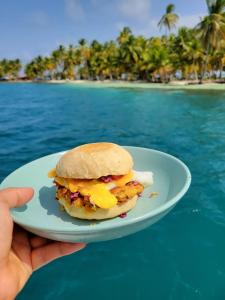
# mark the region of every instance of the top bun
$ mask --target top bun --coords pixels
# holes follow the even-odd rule
[[[75,148],[69,151],[62,156],[58,162],[56,166],[56,172],[58,176],[66,178],[93,179],[96,179],[102,176],[113,175],[124,175],[129,173],[133,166],[133,160],[129,152],[117,144],[103,142],[101,143],[95,143],[82,145]]]

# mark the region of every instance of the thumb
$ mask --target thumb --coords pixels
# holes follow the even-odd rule
[[[8,188],[6,189],[0,190],[0,202],[2,202],[6,204],[9,208],[11,208],[23,205],[24,204],[30,200],[33,196],[34,192],[32,188]]]

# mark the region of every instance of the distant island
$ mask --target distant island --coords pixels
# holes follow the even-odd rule
[[[155,37],[145,38],[143,35],[135,36],[129,27],[124,27],[115,41],[110,41],[103,43],[94,40],[89,43],[84,39],[80,39],[77,45],[69,45],[67,48],[61,45],[48,56],[40,56],[36,57],[24,66],[19,59],[12,60],[4,59],[0,61],[0,81],[49,81],[54,82],[62,80],[117,81],[132,81],[158,83],[167,83],[181,81],[187,82],[188,84],[208,82],[216,82],[221,83],[225,82],[224,72],[225,70],[225,0],[217,0],[208,5],[208,14],[200,20],[198,24],[193,28],[184,27],[178,28],[177,35],[171,32],[175,28],[179,18],[175,11],[175,7],[172,3],[168,5],[164,14],[159,21],[158,26],[165,33],[160,37]],[[18,76],[23,69],[24,76]]]

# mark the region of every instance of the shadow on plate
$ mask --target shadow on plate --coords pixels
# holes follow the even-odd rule
[[[101,221],[94,220],[92,221],[85,220],[81,220],[77,218],[74,218],[68,215],[65,211],[61,211],[61,210],[60,206],[57,200],[55,200],[55,186],[49,187],[45,186],[40,189],[39,194],[40,205],[47,211],[47,215],[53,215],[58,218],[60,218],[63,222],[70,223],[71,223],[77,226],[86,226],[95,225],[99,223],[101,223]]]
[[[25,205],[19,207],[13,208],[13,211],[19,212],[22,213],[20,212],[25,212],[26,211],[28,207],[26,203]]]

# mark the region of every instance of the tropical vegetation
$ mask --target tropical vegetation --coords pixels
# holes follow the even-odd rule
[[[24,66],[24,72],[27,78],[33,80],[59,79],[118,80],[143,80],[153,82],[168,82],[175,79],[181,79],[201,81],[204,79],[217,78],[222,78],[225,70],[225,0],[213,0],[208,2],[208,14],[200,20],[198,24],[193,28],[182,27],[178,28],[175,35],[174,30],[178,24],[179,16],[176,12],[174,4],[169,4],[158,24],[159,28],[164,33],[162,36],[147,38],[141,35],[135,36],[129,27],[124,27],[118,36],[116,40],[102,43],[96,40],[89,43],[84,39],[79,40],[77,45],[70,45],[67,47],[61,45],[48,56],[38,56]],[[14,80],[18,75],[22,67],[20,60],[4,60],[0,61],[0,77],[7,77]]]
[[[8,79],[12,80],[17,78],[18,76],[18,74],[22,67],[21,61],[18,59],[12,60],[2,59],[4,60],[0,60],[0,78],[5,77]]]

